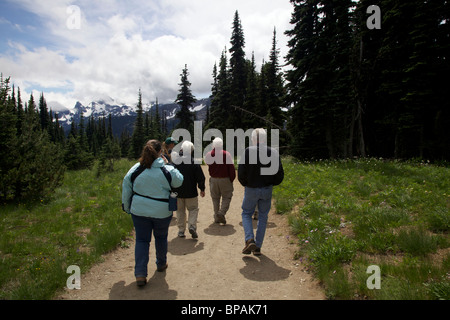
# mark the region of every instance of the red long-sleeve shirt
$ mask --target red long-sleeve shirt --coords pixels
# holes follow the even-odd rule
[[[222,162],[214,160],[218,160],[215,153],[217,149],[213,149],[212,151],[207,154],[204,161],[208,164],[210,176],[216,178],[225,178],[229,177],[231,182],[235,181],[236,176],[236,172],[233,159],[230,153],[224,150],[221,150],[222,156]]]

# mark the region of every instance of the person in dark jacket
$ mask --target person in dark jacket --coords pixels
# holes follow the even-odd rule
[[[242,207],[242,220],[245,236],[245,246],[242,252],[244,254],[249,254],[260,255],[266,229],[268,218],[268,214],[271,208],[272,192],[273,186],[280,185],[284,178],[284,172],[278,152],[274,149],[267,146],[266,143],[267,135],[265,129],[255,129],[252,134],[252,140],[253,146],[246,149],[240,160],[238,167],[238,180],[245,188],[245,192]],[[254,234],[252,220],[252,216],[257,206],[258,210],[258,220],[255,238]]]
[[[205,197],[205,177],[200,165],[194,163],[194,147],[191,141],[184,141],[179,155],[173,158],[175,166],[184,177],[183,184],[173,191],[178,192],[177,207],[177,222],[179,231],[178,234],[179,237],[185,237],[186,221],[186,208],[189,212],[188,223],[188,230],[194,239],[198,238],[197,229],[197,222],[199,209],[198,204],[198,193],[197,186],[200,191],[200,196]]]

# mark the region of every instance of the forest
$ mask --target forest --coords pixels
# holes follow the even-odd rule
[[[257,71],[254,55],[248,57],[245,53],[245,33],[237,10],[232,22],[230,47],[225,46],[217,63],[212,67],[211,104],[203,126],[204,130],[215,128],[223,131],[228,128],[243,129],[262,127],[281,130],[280,149],[283,154],[302,159],[342,159],[372,157],[394,159],[423,159],[442,162],[450,160],[450,93],[448,89],[450,31],[449,27],[450,5],[446,0],[418,1],[382,0],[378,1],[326,0],[291,0],[293,8],[289,30],[281,30],[289,37],[287,57],[280,56],[275,27],[268,61],[263,61],[261,68]],[[98,176],[105,170],[112,170],[114,161],[121,157],[138,158],[142,146],[148,138],[164,139],[171,132],[166,132],[160,112],[150,114],[142,112],[142,95],[139,90],[135,127],[132,136],[125,132],[119,138],[112,135],[111,118],[82,118],[79,124],[73,123],[69,133],[65,134],[46,103],[43,92],[37,104],[32,94],[24,105],[18,89],[11,85],[11,79],[2,75],[0,85],[0,200],[10,200],[40,197],[51,192],[60,184],[66,169],[74,170],[92,167],[95,159],[99,159]],[[181,72],[180,91],[175,101],[181,108],[177,115],[179,122],[177,128],[192,129],[195,118],[188,108],[196,99],[190,89],[188,65]],[[373,5],[380,7],[379,28],[368,28],[368,20],[373,18],[367,9]]]

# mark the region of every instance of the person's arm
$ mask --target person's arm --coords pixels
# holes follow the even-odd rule
[[[174,188],[179,188],[183,184],[184,178],[183,176],[178,169],[174,168],[170,171],[170,173],[172,178],[171,187]]]
[[[281,184],[284,178],[284,171],[281,160],[280,156],[278,154],[279,167],[277,168],[279,168],[276,174],[274,175],[273,180],[273,185],[275,186]]]
[[[122,185],[122,209],[129,214],[130,214],[131,207],[131,203],[133,192],[132,187],[131,176],[138,166],[140,164],[137,164],[131,168],[124,178]]]
[[[231,182],[233,183],[236,177],[236,172],[234,164],[234,161],[230,153],[228,152],[226,152],[226,163],[228,175],[230,179]]]
[[[241,184],[243,186],[247,186],[248,182],[248,174],[247,165],[248,149],[246,149],[241,157],[238,167],[238,180]]]
[[[198,186],[199,190],[204,193],[205,189],[205,177],[202,169],[200,165],[195,165],[195,175]]]

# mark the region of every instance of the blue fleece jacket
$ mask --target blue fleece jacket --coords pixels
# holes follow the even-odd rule
[[[168,199],[171,189],[169,183],[161,169],[164,166],[170,172],[172,179],[171,188],[178,188],[183,184],[183,177],[181,173],[171,165],[164,165],[163,158],[158,158],[153,163],[151,169],[146,169],[135,179],[133,188],[132,190],[131,176],[140,164],[138,163],[131,168],[124,178],[122,188],[122,197],[123,209],[127,212],[139,216],[155,218],[166,218],[172,215],[172,212],[168,210],[168,203],[150,199],[140,196],[140,195],[160,199]],[[139,195],[133,195],[133,191]]]

